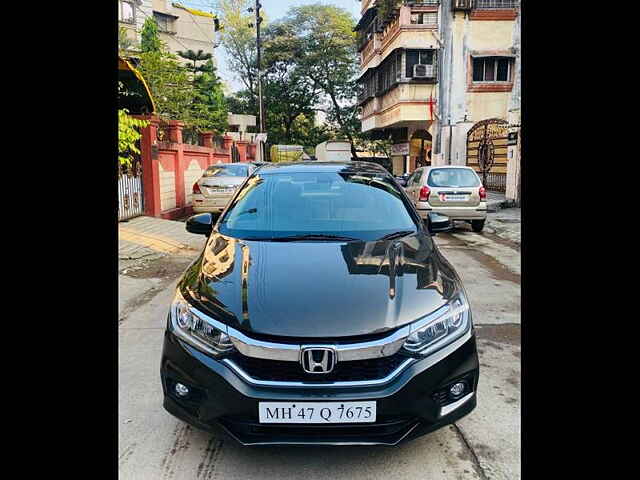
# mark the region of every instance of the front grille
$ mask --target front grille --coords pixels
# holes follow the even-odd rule
[[[299,362],[270,360],[247,357],[237,352],[228,357],[232,361],[249,376],[257,380],[270,381],[281,381],[319,383],[375,380],[385,378],[400,366],[408,357],[398,353],[388,357],[340,362],[337,363],[332,372],[325,374],[310,374],[305,372]]]

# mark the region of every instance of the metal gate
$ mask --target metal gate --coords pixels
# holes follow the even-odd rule
[[[467,165],[473,168],[481,176],[484,187],[488,190],[506,192],[506,181],[508,157],[507,153],[508,149],[507,144],[508,137],[507,133],[508,122],[495,118],[479,122],[471,128],[467,134]]]
[[[118,182],[118,219],[120,221],[142,215],[144,212],[143,198],[142,175],[140,162],[137,160],[131,168],[120,168]]]

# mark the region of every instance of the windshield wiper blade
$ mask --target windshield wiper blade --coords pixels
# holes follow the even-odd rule
[[[360,240],[352,237],[345,236],[341,236],[324,234],[302,234],[300,235],[294,235],[282,237],[276,237],[272,238],[272,241],[278,241],[283,242],[301,240],[328,240],[349,241]]]
[[[238,213],[238,216],[244,214],[248,214],[257,213],[257,208],[250,208],[252,209],[245,210]]]
[[[414,230],[409,230],[411,231],[399,231],[388,234],[378,239],[378,241],[383,240],[388,240],[393,239],[400,238],[415,232]]]

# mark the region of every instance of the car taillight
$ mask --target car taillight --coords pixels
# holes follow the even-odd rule
[[[419,194],[419,201],[428,201],[430,193],[430,189],[426,186],[423,186],[420,191]]]
[[[484,200],[486,200],[486,190],[484,187],[480,187],[479,192],[479,196],[481,201]]]
[[[193,193],[196,194],[201,194],[201,191],[199,186],[198,183],[195,183],[193,186]]]

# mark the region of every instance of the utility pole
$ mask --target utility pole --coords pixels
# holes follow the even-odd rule
[[[262,87],[261,64],[261,43],[260,28],[263,20],[259,13],[262,6],[258,0],[255,1],[255,14],[256,18],[255,22],[256,28],[257,61],[258,81],[259,116],[259,132],[260,134],[264,133],[264,115],[263,108]],[[260,140],[261,160],[265,162],[265,155],[264,142]]]

